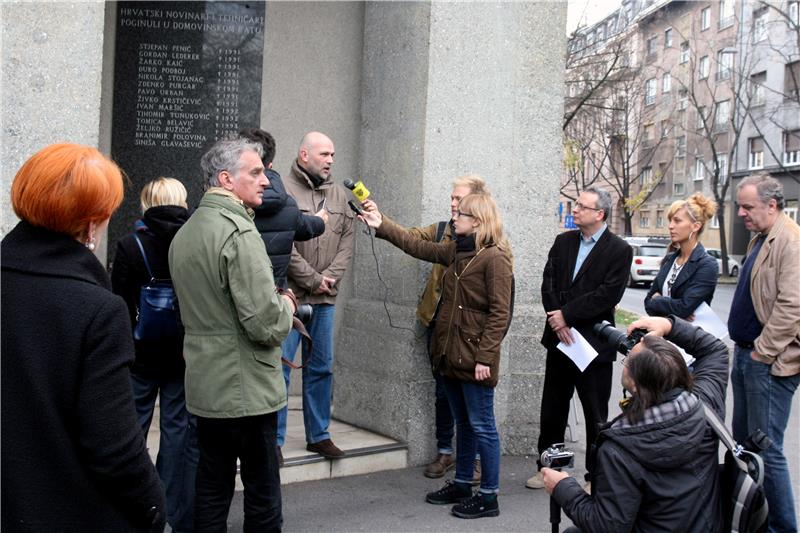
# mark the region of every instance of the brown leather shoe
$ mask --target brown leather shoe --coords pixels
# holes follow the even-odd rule
[[[424,475],[429,478],[440,478],[444,476],[446,472],[454,468],[455,466],[455,462],[451,454],[443,454],[439,453],[436,460],[426,466],[424,471]]]
[[[481,463],[480,459],[475,459],[474,466],[474,471],[473,478],[471,484],[474,486],[480,485],[482,474],[481,467]]]
[[[307,443],[306,450],[317,453],[328,459],[333,459],[340,458],[346,455],[345,452],[340,449],[329,439],[324,440],[316,443]]]

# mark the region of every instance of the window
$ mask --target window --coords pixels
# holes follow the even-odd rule
[[[657,37],[652,37],[648,39],[647,40],[647,44],[646,42],[647,50],[647,55],[650,56],[654,56],[657,52]]]
[[[795,130],[791,131],[785,131],[783,134],[783,144],[784,148],[783,159],[783,164],[788,166],[791,165],[796,165],[800,164],[800,130]]]
[[[639,215],[639,227],[642,228],[650,228],[649,211],[641,211]]]
[[[643,187],[652,181],[652,167],[645,167],[642,171],[640,175],[640,179],[639,181],[640,187]]]
[[[593,45],[595,41],[595,34],[593,31],[586,36],[587,47]]]
[[[763,168],[763,158],[764,154],[763,141],[762,137],[749,138],[748,145],[749,143],[749,169],[758,169]]]
[[[700,26],[702,31],[709,29],[710,25],[710,7],[705,7],[707,8],[702,9],[700,15]]]
[[[696,121],[696,129],[701,130],[705,127],[705,121],[707,118],[706,106],[699,106],[697,110]]]
[[[785,68],[784,83],[784,98],[787,99],[798,100],[800,96],[798,89],[800,86],[800,61],[796,61],[787,64]]]
[[[656,213],[656,228],[662,228],[664,227],[664,223],[663,210],[657,210]]]
[[[646,147],[652,146],[654,142],[654,135],[653,137],[654,130],[654,126],[651,122],[650,124],[645,124],[643,128],[643,146]]]
[[[676,157],[680,158],[685,157],[686,151],[686,136],[680,136],[676,138]]]
[[[681,43],[680,53],[680,57],[679,62],[682,64],[689,62],[689,42],[685,41]]]
[[[730,117],[730,100],[725,100],[716,103],[715,116],[714,125],[716,130],[723,130],[727,128]]]
[[[700,58],[698,70],[700,80],[708,78],[710,70],[710,64],[708,56],[704,56]]]
[[[674,182],[673,185],[673,195],[676,196],[683,196],[684,194],[684,183],[678,182]]]
[[[717,57],[717,69],[716,80],[719,81],[730,79],[733,66],[734,54],[728,51],[723,50],[718,52]]]
[[[688,105],[688,89],[679,89],[679,102],[678,109],[683,110],[687,109]]]
[[[698,157],[695,162],[694,180],[697,181],[703,180],[705,177],[705,165],[703,157]]]
[[[723,29],[732,26],[734,22],[734,0],[721,0],[719,9],[719,29]]]
[[[646,81],[645,90],[645,105],[651,105],[655,103],[656,93],[656,78],[652,78]]]
[[[667,120],[663,120],[660,124],[660,135],[661,139],[666,139],[669,135],[669,121]]]
[[[600,42],[604,40],[605,31],[604,30],[604,26],[599,26],[596,31],[596,42]]]
[[[750,106],[761,106],[765,104],[766,97],[765,94],[765,89],[767,78],[767,72],[765,71],[754,74],[750,77],[751,86],[750,84]]]
[[[671,48],[672,46],[672,40],[673,32],[672,28],[667,28],[664,32],[664,48]]]
[[[727,154],[718,154],[717,157],[718,176],[718,180],[720,185],[724,185],[727,181],[728,166],[727,165]]]
[[[800,25],[800,10],[799,6],[800,2],[796,1],[789,1],[787,8],[788,16],[791,22],[795,27]]]
[[[671,74],[669,73],[665,73],[662,78],[662,93],[669,93],[671,89]]]
[[[767,38],[767,9],[764,8],[754,12],[753,17],[753,43],[761,42]]]

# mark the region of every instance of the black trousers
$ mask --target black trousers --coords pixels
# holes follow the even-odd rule
[[[575,389],[577,390],[583,409],[586,425],[587,442],[586,447],[586,469],[590,474],[594,465],[594,455],[591,450],[599,431],[599,427],[607,421],[612,375],[612,362],[601,362],[593,361],[582,374],[575,364],[557,348],[551,348],[547,353],[545,377],[541,407],[538,447],[539,454],[553,444],[563,442],[568,421],[570,403]]]
[[[282,525],[282,511],[279,469],[276,447],[277,443],[277,412],[257,416],[226,419],[214,419],[197,417],[197,439],[199,451],[199,461],[196,482],[195,511],[195,529],[197,533],[225,532],[227,528],[227,518],[235,486],[236,465],[238,457],[241,465],[240,475],[244,486],[244,532],[280,532]]]

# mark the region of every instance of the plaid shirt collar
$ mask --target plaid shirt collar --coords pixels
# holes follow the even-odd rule
[[[697,397],[687,391],[682,391],[677,397],[670,401],[665,402],[646,409],[642,420],[636,423],[632,423],[624,416],[620,417],[612,426],[614,428],[625,428],[649,425],[663,422],[671,419],[694,408],[700,400]]]

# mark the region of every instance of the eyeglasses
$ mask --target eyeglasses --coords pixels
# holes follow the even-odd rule
[[[474,215],[458,210],[457,212],[456,210],[456,216],[459,217],[467,217],[474,218]]]
[[[580,210],[587,209],[595,211],[599,211],[603,210],[601,208],[591,207],[585,205],[580,202],[576,202],[575,204],[575,208],[576,210]]]

